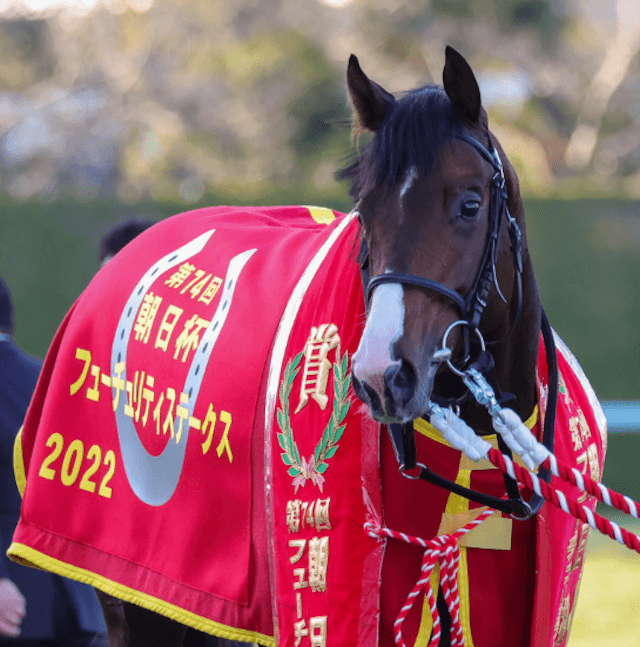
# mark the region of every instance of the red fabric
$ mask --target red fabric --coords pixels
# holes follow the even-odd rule
[[[336,644],[363,647],[393,644],[392,624],[419,575],[422,550],[396,542],[382,543],[368,537],[362,528],[366,520],[427,539],[435,537],[450,493],[425,483],[401,478],[386,432],[371,421],[349,387],[350,359],[357,346],[364,320],[362,289],[357,262],[357,223],[344,224],[341,213],[332,225],[317,224],[305,207],[249,208],[219,207],[182,214],[145,231],[102,269],[65,318],[51,346],[24,426],[22,448],[28,478],[21,518],[13,542],[216,623],[278,637],[281,646]],[[550,647],[564,644],[563,622],[574,602],[584,547],[582,527],[569,517],[545,504],[535,520],[513,523],[512,551],[468,549],[472,633],[476,647],[510,643]],[[556,435],[556,456],[565,463],[600,471],[605,450],[596,415],[580,377],[561,351],[559,360],[563,383]],[[144,449],[137,456],[160,456],[166,448],[186,447],[178,481],[166,500],[144,501],[148,494],[165,489],[180,455],[162,467],[139,467],[129,458],[137,443],[117,430],[129,403],[135,432]],[[334,324],[324,356],[330,367],[321,396],[300,406],[307,361],[302,353],[314,331],[321,336]],[[461,454],[419,434],[418,453],[433,470],[454,481]],[[329,247],[301,295],[294,320],[280,323],[295,287],[325,243]],[[496,470],[473,472],[472,488],[502,496],[503,478]],[[159,260],[171,264],[177,249],[215,229],[188,258],[152,275]],[[418,631],[421,604],[415,604],[402,629],[409,645]],[[133,298],[139,292],[157,312],[146,341],[143,306]],[[204,371],[191,412],[179,397]],[[546,359],[542,350],[539,359],[539,401],[545,407]],[[233,282],[226,279],[231,261],[248,252]],[[104,383],[119,377],[130,382],[130,395]],[[282,362],[273,364],[274,342],[283,332]],[[175,345],[180,336],[199,331],[194,346]],[[217,276],[222,284],[208,302],[202,298]],[[185,264],[193,266],[183,283],[176,275]],[[288,428],[300,456],[282,438]],[[331,417],[343,431],[331,440]],[[227,309],[229,315],[213,330],[215,317]],[[202,337],[212,334],[209,359]],[[230,283],[238,287],[228,300],[225,296]],[[226,427],[232,461],[223,440]],[[117,372],[120,360],[126,361],[126,371]],[[580,445],[570,429],[579,429]]]
[[[467,549],[470,595],[471,630],[475,647],[488,647],[497,644],[526,645],[531,630],[530,619],[534,596],[535,524],[535,519],[512,524],[512,550]],[[450,493],[426,482],[405,479],[398,472],[397,463],[387,434],[382,435],[382,460],[384,515],[386,525],[393,530],[429,539],[436,536]],[[418,579],[423,552],[420,548],[389,540],[385,550],[381,596],[382,626],[380,645],[393,645],[393,623],[407,595]],[[460,463],[460,452],[417,433],[417,455],[426,465],[449,480],[455,481]],[[497,470],[472,471],[471,488],[496,496],[504,496],[505,490],[502,474]],[[422,611],[422,595],[406,618],[403,628],[406,644],[413,644],[419,628]],[[471,501],[469,508],[480,507]],[[517,617],[519,622],[505,621]]]
[[[546,502],[537,516],[536,535],[536,594],[533,612],[533,630],[530,643],[531,647],[545,646],[564,647],[568,639],[570,620],[576,601],[589,527]],[[558,460],[577,469],[597,481],[601,480],[606,450],[606,423],[601,409],[591,388],[572,354],[557,337],[558,368],[561,375],[554,453]],[[580,501],[594,511],[597,502],[594,497],[583,495],[580,491],[561,480],[553,478],[552,486],[561,491],[569,498]],[[548,395],[548,368],[546,357],[541,354],[538,363],[538,397],[544,411]]]
[[[362,285],[355,257],[355,239],[350,233],[336,243],[311,284],[290,334],[282,375],[278,381],[279,393],[271,437],[274,542],[280,647],[305,645],[354,647],[377,644],[377,629],[379,572],[382,555],[380,545],[365,535],[363,528],[367,515],[363,497],[362,474],[377,474],[378,458],[377,446],[378,426],[363,410],[350,386],[350,360],[358,345],[364,322]],[[326,391],[328,400],[323,409],[313,397],[298,411],[305,374],[318,372],[300,355],[312,335],[312,326],[319,330],[316,337],[323,338],[321,327],[334,324],[323,336],[332,339],[325,360],[331,364]],[[299,453],[298,466],[309,465],[306,476],[297,467],[290,468],[293,442]],[[327,516],[318,523],[317,505],[326,506]],[[343,428],[335,442],[331,443],[331,430]],[[328,450],[324,461],[320,462],[323,439]],[[377,496],[379,482],[374,479],[372,496]],[[318,357],[322,351],[316,347],[311,356]],[[289,395],[282,389],[287,383],[291,385]],[[315,511],[311,521],[305,511]],[[290,440],[282,437],[289,428]]]
[[[309,260],[335,227],[316,224],[305,207],[258,209],[210,208],[177,216],[150,229],[125,248],[99,272],[62,324],[48,355],[23,431],[23,451],[27,477],[22,516],[13,541],[219,623],[273,634],[264,510],[262,379],[275,330],[293,288]],[[158,455],[170,444],[187,448],[176,490],[163,505],[144,503],[130,485],[139,475],[135,463],[125,468],[113,404],[117,397],[121,416],[128,401],[137,412],[136,432],[148,454]],[[199,420],[200,430],[184,420],[180,444],[178,438],[180,394],[201,347],[176,345],[182,332],[192,332],[202,320],[208,324],[224,303],[223,285],[208,303],[202,298],[216,276],[224,281],[232,258],[243,252],[256,249],[240,273],[227,320],[222,325],[191,415]],[[118,377],[112,356],[128,301],[150,266],[211,229],[215,229],[201,251],[151,278],[145,294],[161,298],[148,339],[133,328],[126,346],[126,377],[132,393],[110,389],[101,379]],[[151,486],[165,483],[165,471],[149,468]],[[193,268],[182,284],[174,276],[186,262]],[[232,460],[221,442],[231,414],[228,437]],[[143,388],[154,394],[143,426],[146,405]],[[158,343],[169,338],[169,324],[178,318],[165,351]],[[112,490],[110,498],[99,494],[101,483]],[[136,322],[142,315],[142,304],[130,314]],[[89,398],[97,386],[98,402]],[[165,330],[157,337],[166,314]],[[154,420],[154,412],[162,397],[162,404]],[[209,426],[202,430],[209,413]]]
[[[511,551],[467,548],[471,631],[475,647],[491,647],[496,644],[557,647],[566,643],[568,622],[575,602],[587,534],[582,529],[585,525],[545,502],[534,519],[513,522]],[[558,459],[568,465],[601,474],[604,457],[602,414],[599,405],[589,398],[591,389],[567,348],[559,341],[558,359],[561,378],[561,391],[559,395],[554,451]],[[398,474],[397,463],[388,436],[385,432],[382,436],[382,488],[385,525],[393,530],[428,539],[435,537],[449,496],[448,492],[422,481],[407,480]],[[420,548],[396,541],[388,541],[382,571],[380,645],[393,644],[393,624],[407,595],[418,579],[423,552]],[[461,453],[417,433],[417,454],[430,468],[451,480],[456,479]],[[539,348],[537,388],[541,415],[533,431],[540,440],[548,392],[548,375],[546,354],[541,338]],[[471,488],[497,496],[503,496],[506,490],[500,470],[472,471]],[[403,631],[407,644],[413,644],[419,628],[422,609],[422,595],[404,620]],[[575,489],[555,479],[552,484],[574,498],[581,494]],[[593,509],[596,501],[591,497],[587,504]],[[427,515],[419,500],[429,506]],[[583,440],[576,440],[572,427]],[[591,462],[584,462],[589,451]]]

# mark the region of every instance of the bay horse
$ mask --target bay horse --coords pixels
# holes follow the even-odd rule
[[[381,580],[380,601],[361,600],[377,628],[361,627],[345,644],[389,647],[402,641],[399,613],[416,647],[439,640],[440,644],[511,645],[566,645],[586,536],[579,524],[557,520],[534,493],[485,466],[475,469],[433,432],[426,420],[433,402],[453,409],[477,434],[489,437],[493,432],[487,408],[475,401],[461,377],[469,367],[475,367],[491,382],[500,403],[507,403],[523,421],[529,421],[549,449],[567,452],[575,465],[584,446],[584,469],[601,470],[603,455],[598,413],[579,409],[567,368],[556,381],[559,340],[549,328],[542,309],[526,238],[524,214],[516,173],[489,127],[476,78],[466,60],[451,47],[446,47],[442,86],[426,86],[396,98],[364,74],[355,55],[350,58],[346,78],[358,128],[373,134],[373,139],[342,175],[351,180],[356,241],[362,274],[345,307],[365,315],[351,363],[352,387],[361,404],[362,434],[374,420],[390,430],[372,443],[368,458],[380,456],[381,501],[370,501],[364,486],[366,511],[381,508],[376,524],[426,538],[450,536],[488,507],[499,511],[486,527],[491,529],[459,549],[464,578],[452,582],[445,563],[422,582],[439,592],[431,610],[425,600],[422,613],[400,604],[424,569],[424,549],[389,541],[375,554],[379,570],[367,581],[375,588]],[[297,448],[287,403],[303,352],[289,360],[280,390],[278,443],[296,491],[311,481],[322,492],[325,471],[336,453],[349,403],[345,383],[346,352],[341,357],[335,330],[324,327],[311,333],[310,341],[324,335],[325,352],[339,352],[333,371],[334,393],[344,393],[310,460]],[[97,587],[113,647],[180,646],[186,626],[148,608],[112,597],[107,586]],[[338,646],[327,637],[327,616],[302,619],[302,597],[292,598],[291,615],[298,620],[279,645]],[[317,500],[315,517],[286,518],[290,534],[295,521],[329,527]],[[554,424],[558,390],[575,423]],[[450,590],[465,586],[452,607]],[[301,580],[293,585],[292,594],[309,583]],[[277,543],[271,544],[270,560],[279,553]],[[289,540],[289,547],[306,546],[301,540]],[[355,577],[344,564],[345,582]],[[594,406],[590,390],[581,398]],[[284,561],[295,565],[301,553]],[[338,280],[331,289],[347,290]]]

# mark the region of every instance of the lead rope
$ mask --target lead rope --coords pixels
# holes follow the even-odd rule
[[[493,448],[488,452],[488,460],[497,467],[522,482],[545,499],[568,514],[588,524],[589,526],[634,551],[640,554],[640,537],[628,531],[617,524],[592,511],[587,507],[567,498],[563,492],[555,489]],[[600,501],[638,519],[638,504],[629,498],[611,490],[601,483],[593,481],[588,477],[577,472],[579,479],[575,476],[576,470],[560,464],[553,456],[553,460],[547,460],[543,465],[555,475],[585,492],[594,496]],[[554,472],[554,467],[559,468]]]
[[[492,418],[494,428],[503,438],[508,447],[520,457],[528,469],[524,469],[480,437],[462,420],[450,410],[443,409],[432,402],[429,411],[431,423],[454,448],[461,451],[474,461],[485,458],[512,478],[524,484],[544,499],[575,518],[633,550],[640,553],[640,538],[623,528],[592,511],[587,507],[567,498],[565,494],[546,483],[533,472],[541,466],[558,478],[607,505],[638,519],[640,512],[640,504],[581,473],[576,469],[561,462],[545,447],[535,437],[513,410],[500,407],[491,388],[482,375],[472,369],[465,373],[464,380],[478,402],[487,408]]]
[[[432,620],[432,633],[428,647],[438,647],[441,636],[441,623],[433,590],[430,579],[436,564],[440,564],[440,578],[443,594],[451,619],[451,646],[464,646],[464,637],[460,619],[460,599],[458,587],[458,568],[460,557],[459,540],[493,514],[494,510],[486,509],[475,519],[453,533],[438,536],[431,540],[425,540],[421,538],[394,531],[386,527],[375,526],[369,522],[365,523],[365,529],[369,536],[375,539],[389,538],[420,546],[425,549],[422,560],[420,577],[409,594],[394,623],[394,639],[397,647],[405,647],[402,635],[402,625],[420,592],[424,590],[428,601]]]

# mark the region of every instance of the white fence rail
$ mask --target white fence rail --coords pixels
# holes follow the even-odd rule
[[[632,400],[621,400],[617,401],[605,401],[601,402],[608,424],[609,433],[636,433],[640,432],[640,401]]]

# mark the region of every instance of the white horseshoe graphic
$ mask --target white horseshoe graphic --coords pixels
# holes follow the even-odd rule
[[[120,399],[115,415],[119,442],[126,475],[133,491],[140,500],[152,506],[164,505],[175,492],[183,467],[190,425],[183,425],[183,439],[179,443],[169,442],[159,456],[150,455],[138,437],[132,418],[124,414],[125,397]],[[111,373],[115,375],[115,364],[125,361],[125,369],[120,376],[126,384],[126,360],[128,343],[138,309],[146,293],[152,285],[156,277],[198,253],[202,250],[215,230],[210,230],[156,262],[145,274],[134,289],[125,306],[116,330],[111,357]],[[246,263],[257,249],[251,249],[236,256],[230,261],[219,304],[212,320],[203,334],[189,369],[183,390],[189,397],[188,403],[183,405],[188,411],[188,416],[192,415],[210,355],[228,315],[238,278]],[[179,424],[177,415],[175,425]]]

